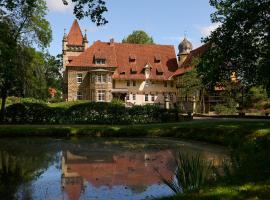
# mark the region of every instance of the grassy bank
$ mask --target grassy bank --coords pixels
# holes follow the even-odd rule
[[[225,145],[237,145],[243,138],[258,137],[268,135],[270,132],[270,121],[256,121],[216,120],[201,120],[203,121],[198,121],[175,123],[154,124],[140,125],[0,125],[0,136],[10,137],[15,136],[83,136],[106,137],[170,137],[188,139],[203,141]]]

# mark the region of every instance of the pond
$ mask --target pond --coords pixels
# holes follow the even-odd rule
[[[168,196],[173,194],[169,187],[162,183],[160,176],[171,179],[175,168],[175,156],[178,151],[185,152],[189,154],[200,154],[202,158],[211,161],[218,166],[227,155],[227,150],[222,147],[198,142],[178,141],[167,139],[150,139],[143,138],[139,139],[99,138],[81,138],[63,139],[41,138],[28,138],[7,139],[0,139],[0,193],[1,199],[9,199],[58,200],[98,199],[133,200],[150,199],[163,196]]]

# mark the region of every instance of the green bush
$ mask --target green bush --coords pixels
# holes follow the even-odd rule
[[[218,104],[214,106],[214,112],[215,110],[216,114],[220,114],[227,115],[236,114],[237,112],[237,111],[236,107],[230,107],[222,104]]]
[[[11,123],[17,123],[21,124],[25,123],[38,124],[44,123],[51,124],[61,124],[65,123],[78,124],[142,124],[153,123],[170,122],[174,122],[178,120],[178,114],[177,110],[166,110],[156,106],[146,105],[148,106],[135,106],[131,108],[127,108],[122,104],[113,103],[95,102],[82,102],[73,105],[53,107],[43,103],[21,103],[13,104],[7,107],[6,122]]]

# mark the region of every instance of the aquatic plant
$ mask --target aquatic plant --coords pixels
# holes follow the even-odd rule
[[[200,155],[199,154],[195,155],[184,154],[184,153],[179,152],[177,157],[176,158],[176,165],[177,165],[176,169],[174,173],[174,177],[170,180],[169,180],[165,178],[160,174],[160,176],[162,180],[173,192],[178,193],[186,192],[191,191],[197,190],[202,186],[204,185],[206,181],[209,177],[210,176],[213,164],[212,163],[202,159]]]

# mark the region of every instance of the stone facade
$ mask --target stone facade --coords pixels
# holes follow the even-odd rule
[[[151,45],[133,45],[116,43],[112,40],[108,43],[98,41],[88,48],[88,42],[86,36],[83,36],[76,20],[74,22],[68,35],[64,34],[63,43],[64,87],[63,96],[67,101],[84,100],[99,102],[109,102],[115,99],[122,99],[128,106],[136,105],[157,104],[162,106],[173,107],[176,103],[177,98],[176,93],[177,93],[176,84],[174,80],[170,78],[178,68],[177,60],[175,54],[173,46]]]

